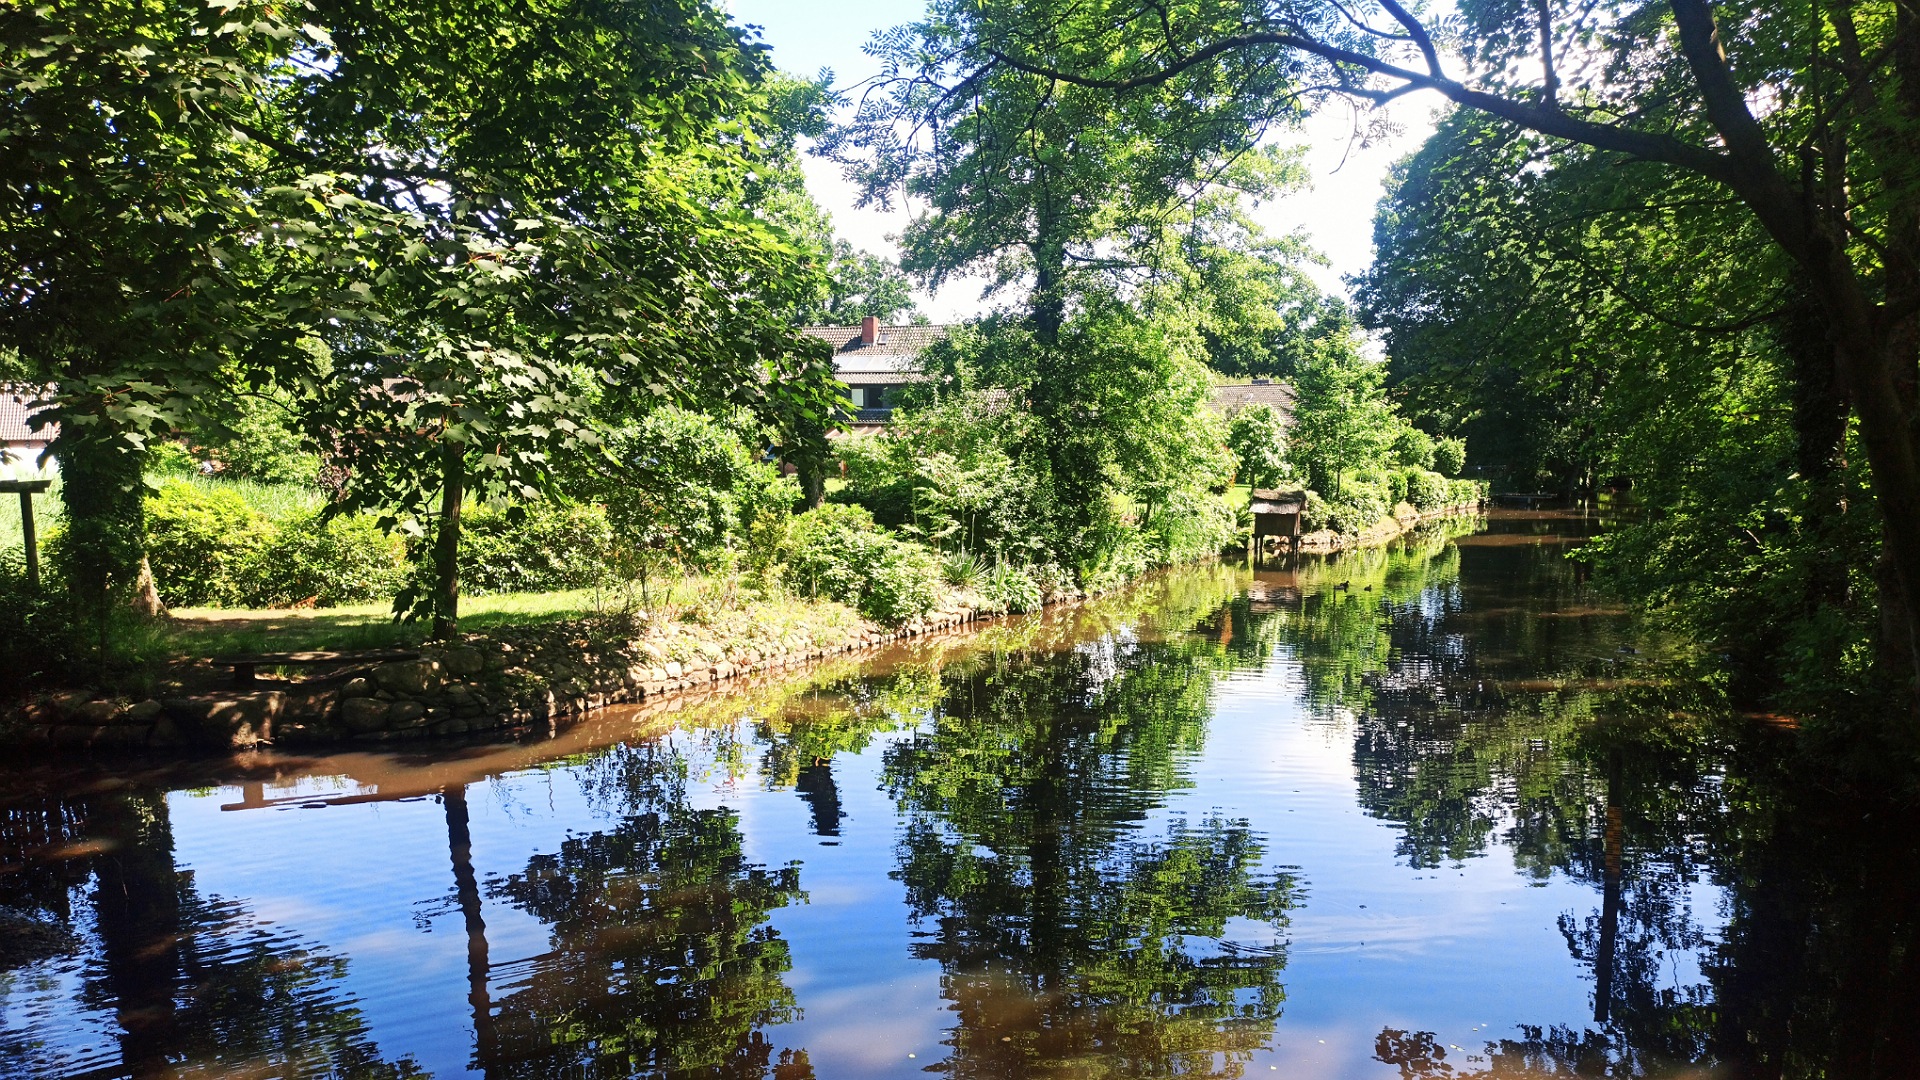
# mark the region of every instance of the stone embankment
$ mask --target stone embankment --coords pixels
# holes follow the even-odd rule
[[[1356,534],[1337,533],[1331,530],[1322,530],[1302,536],[1298,542],[1298,551],[1324,553],[1383,544],[1404,534],[1420,523],[1467,514],[1479,514],[1485,507],[1484,501],[1477,500],[1423,511],[1405,502],[1396,505],[1391,516],[1383,518],[1373,526]]]
[[[774,672],[920,635],[959,628],[986,616],[969,608],[932,614],[898,629],[858,621],[841,629],[745,645],[703,637],[698,627],[675,626],[665,633],[639,631],[623,620],[591,620],[498,630],[422,647],[419,659],[372,664],[320,678],[280,682],[263,680],[255,689],[218,689],[134,701],[74,691],[44,695],[0,723],[0,742],[45,752],[106,753],[191,749],[220,750],[311,744],[383,744],[436,736],[555,731],[562,720],[613,704],[635,703],[758,672]]]

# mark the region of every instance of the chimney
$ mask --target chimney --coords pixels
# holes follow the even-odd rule
[[[872,345],[879,343],[879,319],[874,316],[864,316],[861,323],[861,341],[863,345]]]

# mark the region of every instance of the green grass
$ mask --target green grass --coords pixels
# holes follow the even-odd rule
[[[224,490],[236,493],[251,507],[275,522],[307,516],[321,509],[325,502],[324,494],[316,488],[304,484],[266,483],[251,480],[201,476],[192,472],[149,477],[149,482],[181,481],[201,490]]]
[[[395,623],[389,604],[368,604],[337,608],[300,610],[177,608],[164,631],[163,650],[178,656],[207,656],[226,653],[367,649],[416,645],[427,638],[427,623]],[[478,630],[507,625],[525,625],[584,617],[617,605],[619,598],[587,589],[563,592],[502,594],[462,598],[461,629]]]
[[[63,519],[63,504],[60,497],[62,481],[56,472],[52,477],[53,483],[49,491],[33,496],[33,508],[37,534],[43,546],[50,530]],[[23,547],[23,532],[19,496],[15,494],[0,495],[0,550],[21,551]]]

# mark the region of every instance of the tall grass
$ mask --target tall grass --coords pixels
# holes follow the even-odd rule
[[[64,505],[61,499],[62,481],[57,473],[51,473],[52,485],[48,491],[32,497],[37,534],[43,544],[51,529],[64,519]],[[19,495],[10,493],[0,495],[0,550],[18,551],[23,549],[24,537]],[[27,470],[22,469],[17,472],[24,478]]]

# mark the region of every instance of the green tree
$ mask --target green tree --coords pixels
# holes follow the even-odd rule
[[[884,324],[906,322],[923,323],[928,320],[918,309],[912,295],[912,283],[904,271],[892,260],[853,248],[850,243],[842,240],[833,243],[826,271],[824,295],[802,305],[794,315],[796,321],[812,324],[839,325],[853,324],[868,316],[877,318]]]
[[[1911,46],[1917,14],[1904,4],[1791,5],[1674,0],[1659,6],[1558,7],[1548,2],[1526,12],[1509,0],[1475,0],[1446,29],[1460,75],[1450,74],[1433,26],[1395,0],[1362,6],[1210,0],[1174,11],[1133,0],[1070,2],[978,4],[972,20],[987,33],[958,63],[946,86],[969,87],[1009,69],[1045,78],[1064,93],[1105,90],[1114,109],[1161,99],[1198,79],[1227,78],[1226,97],[1251,104],[1273,99],[1268,73],[1283,69],[1330,96],[1380,103],[1423,89],[1568,146],[1586,147],[1695,180],[1741,206],[1807,297],[1858,427],[1882,527],[1882,662],[1916,694],[1920,689],[1920,442],[1912,418],[1920,399],[1903,389],[1920,380],[1920,277],[1900,269],[1920,261],[1920,208],[1908,131],[1920,110],[1920,59]],[[1825,384],[1813,373],[1803,384],[1810,392]]]
[[[1383,468],[1400,424],[1383,390],[1385,367],[1362,354],[1353,335],[1323,341],[1308,357],[1295,378],[1296,402],[1289,455],[1312,487],[1332,497],[1342,496],[1356,475]]]
[[[1229,422],[1228,444],[1235,457],[1239,479],[1255,489],[1275,487],[1287,474],[1287,427],[1283,418],[1268,405],[1258,404],[1235,411]]]
[[[430,5],[321,6],[307,22],[287,22],[273,5],[46,5],[5,15],[10,268],[7,340],[60,384],[76,551],[95,585],[127,579],[140,550],[137,487],[142,441],[224,385],[281,386],[301,398],[308,433],[347,467],[344,507],[378,508],[390,524],[431,523],[435,585],[411,598],[446,631],[457,617],[459,508],[469,496],[525,496],[550,484],[553,457],[584,434],[577,421],[590,401],[717,398],[772,414],[827,417],[833,388],[822,351],[794,335],[783,316],[817,271],[782,229],[757,215],[754,172],[771,103],[763,51],[704,0],[553,8],[508,4],[454,12]],[[110,317],[68,318],[97,306]]]

